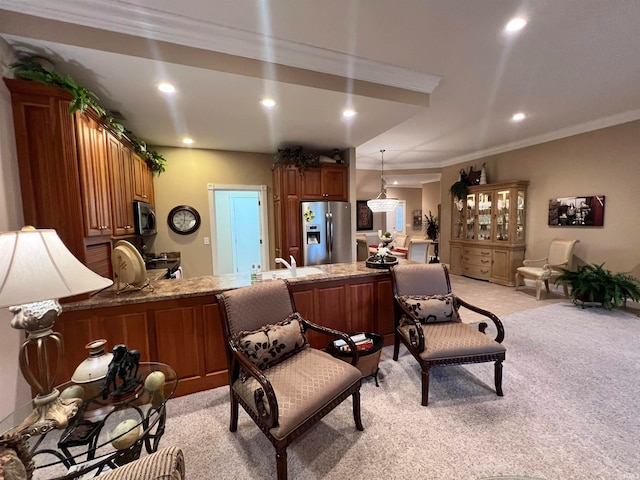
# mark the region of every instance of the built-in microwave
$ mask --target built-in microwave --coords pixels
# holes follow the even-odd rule
[[[153,205],[139,201],[134,201],[135,232],[139,235],[152,235],[157,233],[156,226],[156,217]]]

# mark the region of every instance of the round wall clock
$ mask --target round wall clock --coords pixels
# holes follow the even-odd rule
[[[192,207],[185,205],[181,205],[173,208],[168,215],[168,224],[172,231],[178,234],[185,235],[193,233],[199,228],[201,221],[198,211]]]

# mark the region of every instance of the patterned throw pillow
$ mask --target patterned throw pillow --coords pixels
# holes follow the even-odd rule
[[[451,293],[446,295],[435,295],[431,296],[415,295],[401,296],[399,299],[400,303],[418,319],[422,324],[444,322],[460,322],[461,320],[455,307],[453,296]]]
[[[307,341],[303,331],[302,318],[298,313],[292,313],[284,321],[271,325],[266,325],[260,329],[249,332],[239,332],[236,337],[236,343],[238,347],[259,369],[264,370],[307,347]]]

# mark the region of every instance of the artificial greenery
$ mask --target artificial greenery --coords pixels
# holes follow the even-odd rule
[[[580,265],[575,271],[564,269],[559,277],[555,279],[556,284],[565,285],[571,288],[571,297],[576,304],[588,302],[599,303],[607,310],[624,305],[627,299],[640,300],[640,284],[638,279],[625,272],[614,273],[604,268],[604,263],[599,265],[595,264]]]
[[[119,136],[125,135],[132,144],[136,153],[142,157],[153,172],[159,174],[164,171],[166,161],[163,156],[154,151],[147,149],[146,143],[112,117],[109,111],[99,105],[97,95],[86,88],[77,84],[69,75],[63,76],[55,70],[43,65],[39,62],[37,57],[25,57],[10,65],[16,77],[22,79],[35,81],[43,84],[56,86],[65,90],[73,96],[68,113],[72,114],[77,111],[83,112],[89,107],[93,108],[101,119],[105,123]]]
[[[469,191],[469,187],[466,180],[460,180],[451,185],[449,192],[458,200],[466,199]]]
[[[428,238],[434,241],[437,240],[439,229],[438,221],[437,217],[433,216],[431,210],[429,210],[429,214],[424,216],[425,217],[424,224],[425,232]]]
[[[315,153],[307,152],[303,151],[302,145],[295,147],[286,147],[282,149],[278,149],[278,151],[274,158],[275,162],[272,167],[274,169],[280,165],[294,165],[298,167],[301,172],[308,167],[312,167],[319,166],[320,155]]]

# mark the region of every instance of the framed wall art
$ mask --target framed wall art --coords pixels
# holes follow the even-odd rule
[[[600,227],[604,225],[605,195],[595,195],[593,196],[565,197],[554,198],[549,200],[549,206],[548,225],[552,226],[585,227],[583,226]]]
[[[373,212],[368,208],[366,200],[356,200],[357,217],[356,221],[357,225],[357,231],[373,230]]]

